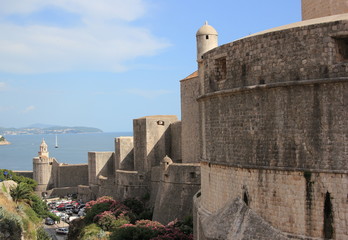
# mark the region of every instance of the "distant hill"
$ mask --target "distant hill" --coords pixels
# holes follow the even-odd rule
[[[78,126],[76,127],[58,126],[39,124],[35,124],[28,127],[22,128],[4,128],[0,127],[0,135],[23,135],[44,134],[57,134],[76,133],[97,133],[104,132],[100,129],[91,127],[82,127]],[[38,127],[40,126],[46,126],[44,127]]]

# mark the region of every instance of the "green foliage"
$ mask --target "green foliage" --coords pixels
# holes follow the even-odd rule
[[[12,180],[18,183],[18,184],[22,182],[27,184],[32,190],[35,190],[36,185],[37,187],[37,182],[34,180],[33,179],[22,176],[19,175],[10,170],[6,169],[0,169],[0,180]]]
[[[37,240],[50,240],[52,239],[49,235],[44,229],[45,228],[41,227],[39,229],[38,227],[37,234]]]
[[[126,227],[122,227],[118,228],[111,234],[110,239],[111,240],[124,240],[128,239],[135,240],[149,240],[152,238],[156,237],[159,233],[159,231],[151,228],[143,227],[130,226]]]
[[[48,209],[46,204],[40,197],[35,194],[32,193],[29,197],[29,198],[31,202],[31,206],[33,210],[34,210],[38,217],[43,218],[49,217],[48,216]]]
[[[29,200],[31,195],[32,195],[32,191],[30,187],[25,183],[22,182],[17,185],[17,186],[10,189],[10,194],[13,200],[17,203],[20,201],[27,201]]]
[[[25,214],[29,219],[32,222],[36,224],[37,224],[41,223],[41,219],[37,216],[36,212],[30,207],[26,205],[22,204],[24,205],[20,205],[20,208]]]
[[[21,239],[22,233],[22,224],[23,224],[21,219],[19,216],[12,213],[8,212],[0,206],[0,239],[4,239],[13,240]],[[9,238],[5,238],[5,236],[10,236]]]
[[[129,218],[125,217],[119,217],[119,218],[113,221],[110,228],[110,231],[114,231],[118,228],[124,225],[125,224],[129,224],[130,222]]]
[[[135,198],[126,198],[122,203],[130,209],[134,214],[138,215],[142,213],[145,209],[144,203]]]
[[[104,211],[108,211],[110,208],[110,203],[106,202],[102,202],[104,203],[99,203],[92,206],[92,208],[88,209],[86,212],[85,221],[87,224],[92,223],[93,223],[94,217],[99,214],[103,213]]]
[[[8,193],[7,189],[3,183],[2,185],[2,191],[6,193]]]
[[[191,216],[186,216],[183,221],[179,221],[174,224],[175,228],[176,227],[182,232],[186,234],[193,234],[193,217]]]
[[[133,223],[138,220],[145,219],[152,219],[153,212],[152,211],[152,210],[145,208],[145,204],[141,201],[135,198],[126,198],[122,203],[130,209],[133,214],[129,214],[129,215],[131,218],[131,222]]]
[[[106,237],[106,233],[96,224],[91,224],[87,226],[82,230],[82,231],[79,238],[81,240],[88,240],[101,239]]]

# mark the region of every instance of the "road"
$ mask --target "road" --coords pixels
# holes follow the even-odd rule
[[[69,225],[63,221],[58,224],[50,225],[44,225],[44,228],[47,233],[51,236],[53,240],[65,240],[67,239],[67,235],[57,234],[56,235],[55,229],[59,228],[60,227],[69,227]]]

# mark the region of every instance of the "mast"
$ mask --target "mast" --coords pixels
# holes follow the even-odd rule
[[[55,148],[58,148],[58,145],[57,134],[56,134],[55,138],[56,136],[55,141]]]

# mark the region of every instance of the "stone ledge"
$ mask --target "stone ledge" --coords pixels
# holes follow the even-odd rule
[[[249,86],[245,86],[231,89],[218,91],[202,95],[197,98],[197,101],[202,101],[206,99],[215,98],[221,96],[226,96],[248,91],[253,91],[270,89],[275,88],[281,88],[293,86],[302,86],[306,85],[323,84],[331,84],[335,83],[346,82],[348,83],[348,78],[346,77],[338,77],[340,78],[318,79],[307,80],[295,81],[281,82],[265,84],[255,85]]]
[[[222,162],[213,162],[208,160],[202,159],[201,158],[201,163],[206,164],[213,165],[217,165],[236,168],[253,169],[267,170],[282,171],[289,171],[293,172],[297,171],[302,172],[321,173],[341,174],[348,174],[348,170],[331,170],[319,169],[301,168],[281,167],[258,166],[250,165],[246,165],[230,163]]]

